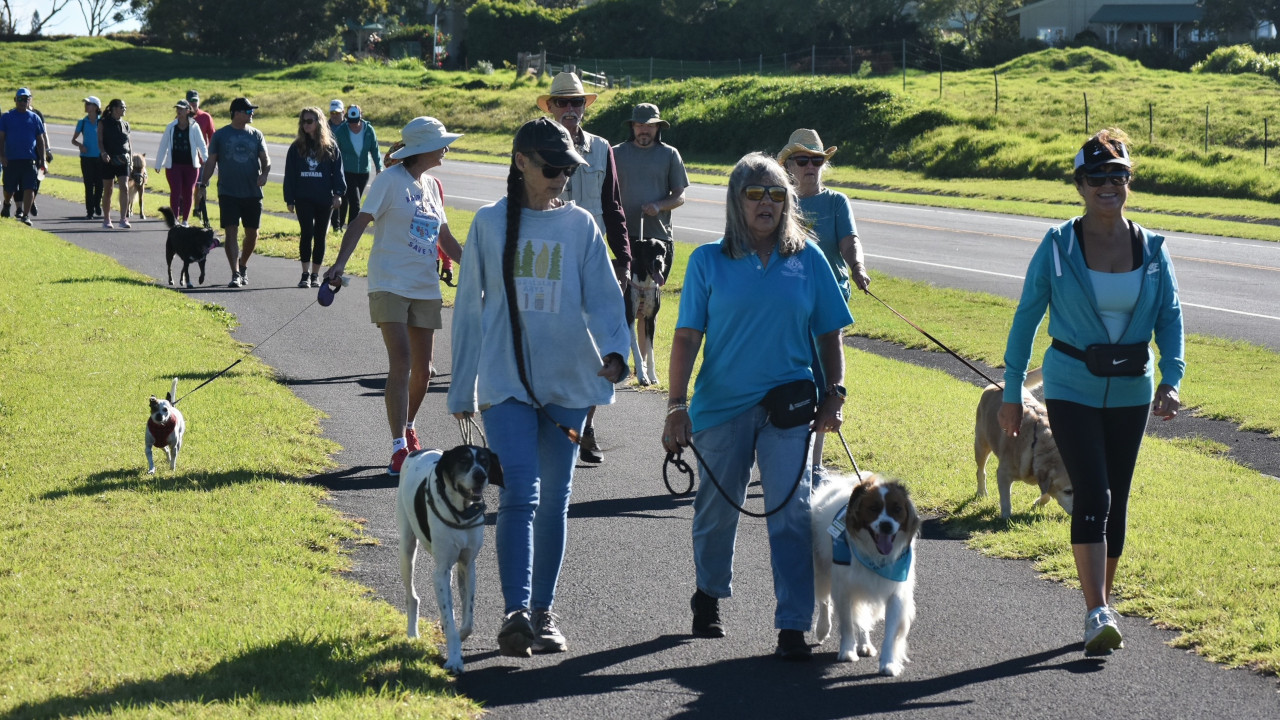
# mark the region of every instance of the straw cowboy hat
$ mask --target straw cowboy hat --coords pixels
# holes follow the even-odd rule
[[[537,99],[537,106],[546,112],[550,112],[548,105],[549,99],[553,97],[581,97],[585,99],[584,108],[589,107],[599,96],[595,93],[587,93],[577,75],[570,72],[561,72],[554,77],[551,85],[549,94],[540,95]]]
[[[822,155],[828,159],[837,152],[837,146],[830,146],[823,150],[823,145],[817,132],[811,129],[798,129],[792,133],[786,145],[777,155],[778,163],[783,164],[793,153],[800,152],[809,154]]]
[[[444,125],[437,119],[430,117],[423,116],[412,119],[402,130],[401,137],[404,146],[391,153],[390,157],[394,159],[400,159],[424,153],[432,152],[449,145],[463,135],[447,132]]]
[[[651,103],[642,103],[637,105],[633,108],[632,117],[628,120],[624,121],[624,125],[637,124],[658,124],[662,129],[666,129],[670,127],[670,123],[660,117],[660,112],[658,107]]]

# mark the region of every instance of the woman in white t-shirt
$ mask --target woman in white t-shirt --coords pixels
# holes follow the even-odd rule
[[[441,165],[450,144],[462,135],[447,132],[441,122],[431,117],[417,117],[402,129],[403,146],[392,155],[402,162],[374,178],[359,214],[346,228],[337,259],[325,274],[325,280],[336,286],[367,225],[374,223],[374,241],[368,263],[368,289],[371,321],[380,327],[388,354],[389,368],[384,397],[392,439],[392,459],[387,472],[396,478],[408,453],[421,448],[413,422],[428,390],[435,330],[442,327],[441,312],[442,302],[436,270],[437,246],[456,261],[461,257],[461,248],[448,227],[440,183],[426,171]]]

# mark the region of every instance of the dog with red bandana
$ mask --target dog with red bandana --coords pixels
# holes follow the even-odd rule
[[[145,452],[149,467],[148,474],[154,474],[156,470],[153,458],[153,447],[161,447],[168,457],[171,470],[176,470],[177,457],[182,447],[185,430],[185,423],[183,415],[175,406],[178,379],[174,377],[171,389],[164,399],[158,399],[154,395],[149,398],[150,414],[146,425],[145,442]]]

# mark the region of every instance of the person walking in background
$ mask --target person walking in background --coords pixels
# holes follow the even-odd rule
[[[554,77],[548,94],[537,97],[537,105],[568,131],[577,152],[584,158],[585,164],[577,170],[564,189],[562,199],[573,202],[590,213],[600,229],[614,255],[612,268],[621,290],[627,287],[631,259],[625,214],[623,210],[613,151],[606,139],[585,131],[582,127],[587,108],[596,100],[598,94],[585,92],[580,79],[573,72],[561,72]],[[601,464],[604,458],[595,434],[593,422],[595,412],[593,407],[588,414],[579,449],[579,459],[586,464]]]
[[[418,116],[402,129],[403,146],[393,154],[401,162],[373,180],[365,206],[347,228],[336,259],[323,278],[331,284],[339,281],[368,224],[374,223],[374,240],[368,262],[369,311],[371,321],[379,326],[388,354],[388,372],[384,399],[392,440],[392,454],[387,473],[396,478],[408,453],[422,448],[413,423],[429,388],[435,329],[442,328],[442,298],[434,265],[438,246],[458,259],[462,250],[448,227],[441,185],[428,171],[441,165],[449,145],[462,135],[447,132],[443,124],[434,118]]]
[[[199,127],[191,120],[191,109],[187,100],[179,100],[175,105],[175,119],[168,124],[162,133],[154,166],[157,171],[164,170],[170,190],[170,206],[174,214],[180,218],[180,224],[186,227],[193,204],[195,189],[202,165],[208,156],[208,150]]]
[[[51,144],[47,134],[47,127],[43,113],[34,106],[34,97],[29,104],[28,109],[37,116],[46,129],[41,138],[44,148],[45,167],[37,170],[36,180],[32,195],[32,201],[29,213],[30,217],[38,217],[38,198],[44,176],[53,162],[54,157]]]
[[[194,89],[186,91],[186,99],[192,111],[192,119],[200,129],[206,149],[210,143],[215,130],[212,116],[200,108],[200,98],[198,92]],[[195,209],[195,214],[202,221],[204,229],[211,229],[207,208],[207,200],[204,195],[198,193]]]
[[[347,190],[340,207],[335,229],[341,230],[357,216],[361,209],[361,199],[370,177],[370,162],[379,174],[383,168],[376,134],[372,125],[363,119],[362,110],[358,105],[352,104],[346,109],[346,123],[335,132],[338,146],[341,150]]]
[[[6,217],[10,216],[10,206],[16,194],[17,200],[16,219],[28,226],[32,224],[30,217],[38,181],[38,173],[45,168],[47,145],[44,125],[40,117],[29,109],[32,96],[28,88],[19,88],[15,94],[15,108],[0,116],[0,165],[3,169],[3,208],[0,216]]]
[[[331,212],[339,206],[346,189],[341,154],[318,107],[307,107],[300,112],[297,136],[287,153],[283,183],[283,196],[289,211],[295,214],[300,225],[299,250],[303,273],[297,287],[319,287],[318,272],[324,258],[327,232]]]
[[[271,165],[263,134],[250,124],[256,108],[247,98],[239,97],[230,104],[231,122],[214,133],[209,149],[208,161],[202,168],[198,196],[205,197],[212,174],[219,170],[217,187],[221,226],[225,234],[225,251],[233,275],[228,287],[243,287],[248,285],[247,266],[256,244],[262,209],[262,188],[268,180]],[[245,230],[243,253],[238,243],[238,230],[242,222]]]
[[[331,134],[336,137],[337,131],[342,127],[345,122],[344,112],[345,108],[342,100],[338,99],[332,99],[329,105],[328,120],[328,124]]]
[[[119,189],[120,226],[129,229],[128,214],[130,202],[127,180],[131,168],[132,158],[129,123],[124,118],[127,108],[123,100],[117,98],[110,101],[98,125],[98,137],[102,162],[103,206],[103,228],[113,229],[110,213],[113,188]]]
[[[453,365],[447,409],[459,420],[481,413],[492,450],[502,458],[504,478],[497,515],[495,541],[504,605],[504,620],[497,638],[503,656],[525,657],[534,652],[562,652],[568,647],[552,609],[565,551],[568,509],[577,452],[571,435],[582,431],[588,407],[614,402],[614,384],[626,379],[629,336],[619,288],[611,273],[607,249],[598,226],[587,211],[561,199],[565,183],[585,163],[564,127],[543,118],[524,124],[515,136],[505,198],[478,211],[470,228],[454,310],[452,334]]]
[[[1084,649],[1087,655],[1105,655],[1124,646],[1114,606],[1113,582],[1124,546],[1131,481],[1149,415],[1171,420],[1181,408],[1177,389],[1185,373],[1183,320],[1177,283],[1165,238],[1124,218],[1134,168],[1125,133],[1107,128],[1085,141],[1074,160],[1074,187],[1084,202],[1085,214],[1049,230],[1032,256],[1009,334],[1005,357],[1004,402],[997,415],[1000,426],[1010,438],[1019,434],[1024,414],[1022,390],[1037,330],[1048,309],[1051,344],[1043,360],[1044,396],[1052,433],[1073,486],[1073,508],[1070,534],[1074,559],[1085,602]],[[1156,385],[1150,345],[1153,335],[1159,352],[1160,385]]]
[[[674,247],[670,212],[684,204],[684,192],[690,183],[679,151],[662,141],[662,132],[670,127],[670,123],[661,118],[659,108],[649,102],[634,106],[631,118],[626,122],[629,132],[627,141],[613,146],[627,230],[631,239],[659,239],[666,245],[665,265],[669,277],[673,269]]]
[[[98,120],[101,113],[101,100],[95,96],[90,96],[83,99],[85,116],[77,122],[71,142],[80,152],[80,164],[85,195],[86,220],[102,216],[102,198],[103,194],[101,153],[98,141]]]
[[[795,187],[804,224],[830,264],[847,303],[851,294],[850,279],[862,291],[871,283],[865,267],[863,249],[858,236],[851,204],[844,194],[826,188],[821,179],[830,166],[830,159],[839,149],[835,146],[824,148],[817,131],[809,129],[798,129],[792,133],[786,145],[778,154],[778,160],[787,170]],[[815,437],[812,459],[815,485],[820,484],[826,472],[822,463],[824,433]],[[826,387],[815,344],[813,369],[818,388]]]
[[[800,221],[796,198],[783,168],[770,156],[754,153],[741,159],[731,172],[728,185],[725,236],[719,241],[696,248],[690,256],[671,353],[668,407],[662,442],[666,452],[678,452],[692,442],[701,455],[692,529],[696,589],[691,601],[695,637],[724,637],[718,600],[732,596],[732,570],[739,513],[708,480],[712,476],[738,506],[744,502],[753,463],[758,466],[766,507],[779,509],[767,519],[776,604],[773,626],[779,630],[776,654],[786,660],[808,660],[812,653],[804,638],[814,614],[814,580],[810,518],[809,434],[838,430],[842,421],[844,358],[840,329],[853,322],[826,258],[810,243]],[[816,337],[829,390],[814,415],[785,424],[765,405],[771,390],[785,409],[813,402],[817,394],[810,365],[812,340]],[[687,387],[700,348],[704,356],[691,402]]]

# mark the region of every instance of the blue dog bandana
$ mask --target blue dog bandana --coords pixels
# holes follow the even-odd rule
[[[904,582],[909,574],[913,556],[913,547],[909,547],[896,562],[890,565],[867,558],[848,542],[845,519],[848,507],[841,508],[828,529],[828,533],[832,536],[832,552],[834,564],[849,565],[854,557],[865,567],[883,578],[896,582]]]

